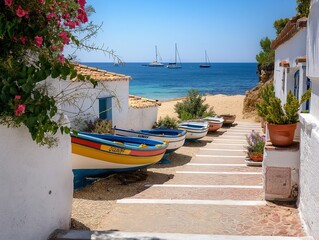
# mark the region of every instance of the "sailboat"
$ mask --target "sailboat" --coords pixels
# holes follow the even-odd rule
[[[147,66],[152,67],[162,67],[165,65],[159,62],[158,61],[158,55],[157,46],[155,46],[155,57],[156,55],[155,61],[152,62],[147,65]]]
[[[175,42],[175,62],[171,63],[170,62],[167,66],[167,68],[173,69],[177,69],[182,67],[181,64],[181,62],[179,54],[177,49],[177,45]],[[177,57],[179,60],[179,65],[177,62]]]
[[[205,64],[202,64],[198,67],[203,68],[210,68],[211,67],[208,56],[207,57],[207,53],[205,49]]]

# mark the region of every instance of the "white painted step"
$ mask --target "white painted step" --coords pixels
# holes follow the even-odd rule
[[[127,240],[131,239],[148,240],[154,239],[163,240],[310,240],[313,238],[303,237],[295,237],[273,236],[249,236],[227,235],[219,235],[197,234],[168,233],[146,232],[123,232],[115,230],[116,231],[92,231],[72,230],[66,231],[62,230],[58,230],[55,235],[55,239],[64,240],[76,239],[81,240],[87,240],[94,239],[98,240],[107,239],[116,239]]]

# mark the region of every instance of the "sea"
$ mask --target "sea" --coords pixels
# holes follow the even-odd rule
[[[224,94],[227,95],[244,95],[246,91],[251,89],[257,85],[258,81],[258,76],[256,72],[257,67],[257,63],[211,63],[211,68],[199,68],[200,63],[182,63],[182,68],[176,69],[169,69],[165,67],[152,67],[144,66],[146,63],[127,63],[119,65],[114,65],[113,63],[91,62],[83,62],[83,64],[112,72],[128,75],[132,77],[129,90],[130,94],[158,100],[168,100],[186,96],[188,91],[192,88],[198,90],[201,94],[206,95]]]

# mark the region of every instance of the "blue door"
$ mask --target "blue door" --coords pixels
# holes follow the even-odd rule
[[[306,84],[307,90],[311,87],[311,82],[309,78],[307,78],[307,80]],[[306,103],[306,109],[304,109],[309,111],[310,109],[310,100],[307,100]]]
[[[300,74],[299,76],[300,71],[298,69],[294,75],[294,97],[295,95],[298,100],[299,98],[299,84]]]
[[[112,120],[112,97],[104,97],[99,99],[99,117],[100,119],[109,121]]]

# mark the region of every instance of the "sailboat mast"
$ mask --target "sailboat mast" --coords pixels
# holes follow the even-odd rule
[[[155,44],[155,49],[156,59],[156,63],[158,59],[157,50],[157,46]]]
[[[175,63],[177,63],[177,43],[175,43]]]

